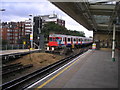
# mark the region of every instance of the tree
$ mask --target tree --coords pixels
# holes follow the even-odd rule
[[[89,36],[89,38],[94,38],[91,36]]]
[[[30,42],[30,35],[28,34],[29,35],[22,36],[18,41],[19,44],[23,44],[24,40],[26,43],[26,44]]]
[[[6,40],[2,40],[2,45],[7,45],[8,43],[8,41]]]
[[[85,33],[81,31],[81,32],[74,30],[75,31],[68,30],[64,27],[53,22],[48,22],[50,23],[45,24],[43,28],[41,30],[42,34],[44,34],[45,38],[48,38],[48,35],[51,33],[62,34],[66,35],[79,36],[85,37]]]
[[[63,34],[67,32],[67,29],[64,27],[54,23],[55,22],[50,22],[46,24],[45,24],[41,31],[42,33],[42,35],[43,33],[46,39],[50,33],[52,33]]]

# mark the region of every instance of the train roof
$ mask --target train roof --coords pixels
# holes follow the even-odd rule
[[[76,36],[67,35],[57,34],[50,34],[49,37],[66,37],[70,38],[71,37],[76,38],[89,39],[93,39],[91,38],[86,37]]]

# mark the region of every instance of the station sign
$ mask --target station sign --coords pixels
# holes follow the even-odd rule
[[[26,43],[24,40],[23,44],[25,45]]]
[[[30,34],[30,41],[33,41],[33,34]]]

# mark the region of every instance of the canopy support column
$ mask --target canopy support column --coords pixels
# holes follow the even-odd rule
[[[113,36],[112,49],[112,60],[114,63],[115,59],[115,24],[113,24]]]

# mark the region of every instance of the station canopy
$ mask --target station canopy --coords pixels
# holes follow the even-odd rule
[[[87,28],[89,30],[100,31],[104,32],[102,31],[109,31],[113,29],[113,23],[117,24],[116,25],[116,31],[120,31],[120,1],[118,0],[48,0],[55,5],[71,17],[80,24]]]

